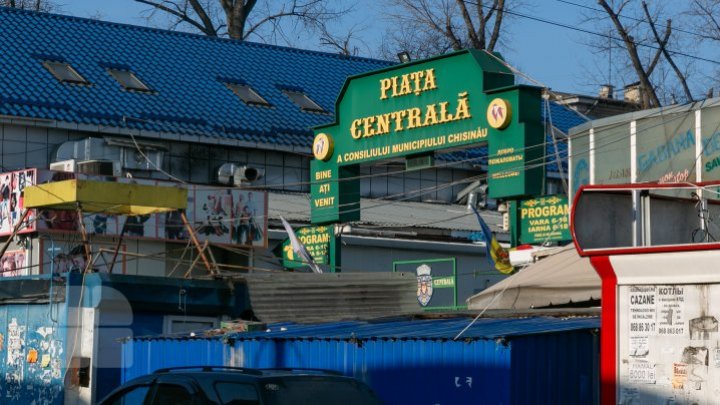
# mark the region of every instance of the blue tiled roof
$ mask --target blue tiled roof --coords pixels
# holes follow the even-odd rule
[[[352,321],[307,325],[288,323],[270,325],[266,331],[258,332],[233,334],[225,337],[237,339],[410,339],[452,339],[470,323],[472,318],[461,318],[425,320],[402,320],[373,322],[361,321]],[[462,336],[463,338],[478,339],[488,339],[589,329],[595,329],[600,327],[599,317],[560,318],[550,317],[531,317],[506,319],[484,318],[478,319]]]
[[[390,62],[223,39],[71,17],[22,11],[0,7],[0,36],[3,40],[0,60],[0,115],[49,119],[64,122],[136,129],[293,146],[310,146],[312,127],[332,121],[336,98],[347,76],[390,66]],[[67,62],[90,82],[90,86],[59,83],[41,64],[44,59]],[[108,66],[127,68],[155,91],[149,93],[126,91],[105,71]],[[248,106],[223,84],[221,80],[247,83],[270,103],[272,107]],[[279,90],[289,87],[303,91],[330,114],[304,113]]]
[[[337,96],[348,76],[390,66],[391,62],[202,36],[51,14],[37,13],[0,7],[0,37],[4,39],[0,58],[0,115],[49,119],[64,122],[136,129],[165,133],[195,135],[293,147],[309,147],[312,140],[311,127],[331,122]],[[66,61],[90,82],[90,86],[59,83],[42,65],[43,60]],[[551,102],[549,115],[543,105],[543,117],[563,132],[586,121],[576,113]],[[150,93],[126,91],[106,72],[106,67],[119,67],[131,70],[154,91]],[[247,106],[221,82],[228,81],[248,84],[270,103],[273,107]],[[302,90],[330,114],[304,113],[281,92],[283,88]],[[481,164],[487,164],[487,147],[479,147],[441,155],[438,159],[455,162],[468,160]],[[547,136],[548,172],[557,172],[552,138]],[[567,157],[567,145],[561,141],[559,148],[562,159]]]

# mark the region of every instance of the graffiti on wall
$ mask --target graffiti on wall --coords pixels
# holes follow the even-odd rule
[[[6,399],[13,401],[19,400],[22,393],[22,388],[24,368],[23,353],[25,346],[26,325],[19,325],[16,318],[12,318],[11,322],[8,324],[7,335],[7,352],[5,380]]]
[[[0,403],[18,403],[23,402],[49,404],[61,403],[63,399],[63,373],[61,360],[65,355],[62,341],[58,334],[57,326],[39,326],[33,330],[13,316],[7,324],[7,335],[0,334],[0,356],[5,355],[5,371],[4,376],[0,377]]]

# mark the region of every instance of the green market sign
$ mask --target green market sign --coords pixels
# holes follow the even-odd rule
[[[331,259],[331,245],[335,244],[334,226],[317,226],[315,227],[307,227],[296,230],[296,235],[306,248],[317,264],[333,264]],[[306,266],[298,256],[294,253],[289,239],[283,243],[283,265],[287,268],[296,268]]]
[[[569,210],[567,197],[561,196],[547,196],[538,198],[519,201],[517,205],[517,214],[519,223],[518,232],[519,243],[524,244],[528,244],[543,243],[549,241],[567,241],[572,240],[569,227]]]
[[[311,221],[316,224],[360,220],[360,183],[357,179],[360,164],[393,158],[410,157],[463,147],[488,145],[488,179],[490,198],[505,198],[540,194],[543,182],[544,134],[541,118],[541,88],[514,85],[514,76],[505,66],[493,57],[475,50],[466,50],[351,77],[347,80],[336,103],[336,122],[316,128],[311,167]]]

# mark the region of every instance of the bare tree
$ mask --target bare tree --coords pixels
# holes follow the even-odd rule
[[[494,51],[504,32],[506,0],[387,0],[390,6],[387,15],[390,27],[383,45],[383,53],[387,56],[393,55],[399,51],[407,51],[416,57],[426,57],[466,48],[480,49]]]
[[[700,38],[705,40],[720,41],[720,0],[693,0],[688,14],[695,16],[700,20],[700,24],[697,24],[698,27],[703,27],[697,33]]]
[[[684,73],[680,71],[671,54],[667,49],[667,43],[670,36],[672,23],[670,19],[667,20],[666,27],[665,36],[661,39],[658,33],[654,22],[648,9],[647,3],[643,0],[642,6],[649,25],[659,49],[662,53],[668,63],[672,68],[683,89],[687,101],[691,102],[693,101],[693,97],[687,84],[687,81]]]
[[[59,11],[59,6],[55,3],[51,1],[45,0],[0,0],[0,6],[20,9],[29,10],[40,12],[48,12]]]
[[[641,101],[642,108],[648,108],[660,106],[660,102],[655,91],[655,86],[651,83],[650,78],[659,60],[661,53],[660,49],[657,50],[649,63],[646,63],[641,60],[638,44],[633,36],[629,34],[630,30],[620,20],[619,16],[630,0],[625,0],[615,9],[608,4],[606,0],[598,0],[599,5],[603,8],[612,22],[618,35],[622,38],[624,46],[640,85]],[[666,43],[669,38],[671,26],[667,25],[663,39]]]
[[[607,70],[608,76],[606,83],[612,83],[612,75],[617,71],[617,76],[628,80],[624,84],[638,83],[640,96],[639,103],[642,108],[657,107],[670,102],[674,103],[678,95],[682,94],[685,101],[694,101],[688,82],[693,60],[686,58],[686,54],[672,49],[683,49],[680,44],[688,38],[680,35],[688,31],[675,31],[672,19],[667,18],[661,24],[664,2],[654,2],[654,13],[646,1],[626,0],[597,0],[599,7],[585,22],[593,21],[600,25],[601,31],[607,33],[606,38],[589,43],[598,50],[598,54],[606,56],[609,62]],[[684,56],[682,69],[676,60],[679,54]]]
[[[147,18],[153,20],[161,16],[167,18],[170,29],[189,29],[209,36],[218,37],[226,36],[238,40],[253,39],[268,43],[292,43],[291,33],[303,31],[329,35],[327,23],[348,13],[348,9],[337,9],[330,6],[327,0],[288,0],[284,1],[230,0],[134,0],[137,2],[148,5]]]

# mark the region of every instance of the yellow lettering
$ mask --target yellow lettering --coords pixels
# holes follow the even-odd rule
[[[468,94],[467,92],[463,92],[458,94],[459,98],[458,99],[458,104],[455,115],[455,120],[459,120],[464,119],[472,117],[469,112],[469,107],[467,98]]]
[[[421,126],[421,118],[420,120],[421,110],[418,108],[412,108],[406,111],[408,111],[408,129],[410,129]]]
[[[400,88],[399,95],[405,95],[411,93],[411,87],[409,75],[405,74],[407,75],[402,75],[402,78]]]
[[[447,111],[447,107],[449,103],[450,102],[441,102],[440,104],[439,102],[440,108],[440,118],[439,123],[444,123],[452,120],[453,119],[452,115],[448,115]]]
[[[360,126],[362,122],[362,120],[360,119],[356,119],[352,122],[350,130],[351,134],[351,135],[353,139],[360,139],[362,136],[362,132],[358,130],[358,126]]]
[[[328,179],[332,178],[332,170],[322,170],[324,171],[320,171],[316,172],[315,176],[315,180],[321,180]]]
[[[362,119],[363,121],[364,133],[363,137],[369,137],[375,135],[375,131],[371,124],[373,124],[375,120],[375,116],[369,116],[371,117],[366,117]]]
[[[407,115],[407,110],[400,110],[402,111],[397,111],[390,114],[391,116],[395,121],[395,131],[398,132],[403,130],[404,129],[402,123],[403,118]]]
[[[390,114],[384,114],[376,116],[377,120],[377,134],[385,134],[389,132]]]
[[[387,99],[387,91],[392,87],[392,83],[390,79],[382,79],[380,83],[381,90],[381,95],[380,99],[383,100],[383,99]]]
[[[422,91],[432,90],[437,88],[435,80],[434,69],[433,67],[433,69],[429,69],[425,71],[424,78],[425,76],[425,81],[424,86]]]
[[[422,90],[420,86],[420,80],[424,74],[424,72],[422,71],[417,71],[419,72],[414,72],[410,74],[410,78],[413,80],[414,84],[414,93],[417,97],[422,91]]]
[[[438,123],[437,117],[436,106],[435,104],[429,104],[431,105],[427,105],[426,109],[425,118],[423,125],[423,126],[434,125]]]
[[[313,203],[316,208],[323,207],[328,207],[333,205],[335,197],[331,197],[326,197],[315,199],[314,198]]]

